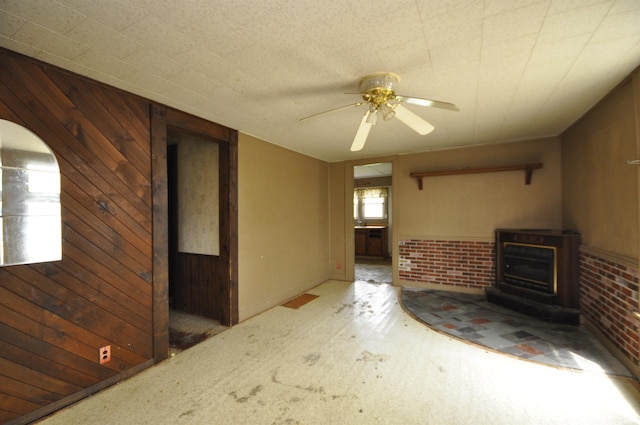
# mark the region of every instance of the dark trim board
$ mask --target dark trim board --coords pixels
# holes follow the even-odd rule
[[[151,162],[153,206],[153,342],[154,360],[158,362],[167,358],[169,350],[169,335],[168,276],[168,224],[167,187],[167,137],[166,110],[163,106],[151,105]]]

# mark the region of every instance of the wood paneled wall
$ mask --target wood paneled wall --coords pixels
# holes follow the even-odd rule
[[[153,357],[152,238],[152,206],[149,102],[0,50],[0,117],[20,124],[34,132],[49,145],[59,162],[61,173],[63,237],[63,261],[0,268],[0,424],[17,419],[148,363]],[[99,365],[99,347],[111,345],[111,362]]]
[[[217,320],[222,323],[224,319],[223,315],[224,297],[223,286],[220,279],[220,256],[185,253],[178,253],[178,259],[177,284],[170,286],[170,293],[172,301],[177,308],[186,312]],[[189,284],[181,285],[182,282],[189,282]]]
[[[62,261],[0,268],[0,424],[28,423],[148,367],[168,354],[166,149],[166,135],[168,126],[199,132],[229,142],[223,149],[226,160],[237,161],[237,132],[149,101],[0,48],[0,118],[15,122],[31,130],[47,143],[56,156],[61,170],[63,257]],[[237,219],[227,217],[225,256],[228,264],[223,269],[234,270],[237,256]],[[237,322],[237,275],[234,271],[232,285],[226,287],[224,295],[235,300],[235,306],[227,307],[224,316],[230,324]],[[225,198],[227,209],[236,215],[235,164],[224,164],[232,189]],[[100,365],[99,348],[111,345],[111,362]]]

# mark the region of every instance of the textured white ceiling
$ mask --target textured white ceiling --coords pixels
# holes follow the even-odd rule
[[[392,176],[392,165],[389,161],[384,163],[372,163],[359,166],[354,166],[354,178],[362,178],[383,177]]]
[[[328,161],[363,158],[558,135],[583,114],[640,64],[640,0],[241,0],[0,0],[0,46],[31,56],[305,154]],[[406,106],[437,127],[427,136],[418,135],[397,120],[379,123],[372,129],[364,150],[353,154],[349,149],[365,107],[342,110],[300,123],[301,117],[358,101],[360,97],[344,93],[357,91],[360,77],[383,70],[401,75],[396,93],[456,103],[460,113],[410,105]]]

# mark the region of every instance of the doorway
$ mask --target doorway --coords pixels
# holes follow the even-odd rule
[[[231,326],[238,323],[238,279],[237,160],[238,140],[236,131],[177,110],[159,105],[153,105],[151,112],[151,147],[153,194],[153,325],[154,358],[157,363],[169,356],[170,305],[198,314],[200,318],[217,321],[220,325]],[[183,167],[181,160],[176,158],[169,141],[174,138],[193,139],[217,148],[217,182],[204,185],[192,180],[194,186],[217,188],[217,207],[208,207],[217,213],[216,221],[217,238],[208,233],[206,238],[190,237],[185,248],[180,242],[180,235],[176,231],[175,216],[179,219],[181,201],[176,199],[176,191],[180,198],[184,196],[175,184],[176,171]],[[206,211],[200,215],[209,220],[209,224],[198,224],[191,228],[191,234],[198,233],[202,227],[210,225],[212,216]],[[183,289],[190,294],[187,301],[176,299],[176,288]],[[217,242],[203,249],[198,243],[210,243],[213,239]],[[174,223],[169,223],[171,214]],[[170,171],[174,177],[169,180]]]
[[[213,141],[175,131],[168,131],[167,161],[169,228],[169,301],[171,309],[216,320],[220,319],[222,301],[220,288],[222,283],[218,272],[220,252],[219,227],[219,163],[218,144]]]
[[[381,162],[354,166],[354,191],[353,204],[355,280],[379,284],[392,284],[392,230],[393,222],[392,199],[392,162]]]
[[[171,354],[176,353],[226,329],[221,324],[223,300],[223,282],[220,275],[220,224],[219,146],[217,142],[177,131],[169,131],[167,136],[167,169],[169,244],[169,337]]]

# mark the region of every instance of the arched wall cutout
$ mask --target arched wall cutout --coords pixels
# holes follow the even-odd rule
[[[0,189],[1,194],[0,213],[0,266],[57,261],[62,259],[62,244],[60,186],[60,175],[59,166],[54,154],[45,142],[28,129],[16,123],[0,119],[0,169],[2,185]]]

